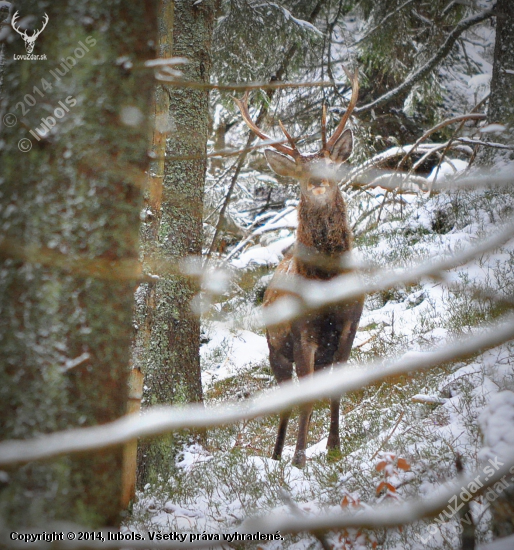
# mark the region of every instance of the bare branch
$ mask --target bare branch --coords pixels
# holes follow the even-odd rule
[[[443,128],[447,126],[455,123],[464,121],[469,120],[482,120],[486,118],[486,114],[476,113],[470,113],[468,114],[460,115],[444,121],[431,128],[422,135],[414,144],[399,162],[396,168],[401,168],[401,167],[407,159],[417,148],[420,144],[426,140],[429,136]]]
[[[413,85],[431,72],[438,64],[443,59],[448,55],[459,37],[462,33],[471,27],[481,22],[494,16],[494,9],[489,9],[464,19],[459,22],[450,33],[441,47],[423,66],[414,71],[398,86],[370,103],[355,109],[356,113],[365,112],[387,103],[394,98],[410,89]]]

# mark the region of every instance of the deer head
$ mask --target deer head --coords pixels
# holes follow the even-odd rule
[[[352,83],[352,93],[349,105],[330,139],[326,140],[326,110],[324,106],[323,110],[321,130],[322,146],[319,152],[313,154],[303,155],[299,152],[296,146],[296,140],[289,134],[279,120],[279,124],[289,144],[279,143],[271,144],[276,151],[269,149],[265,151],[266,158],[271,168],[279,175],[293,177],[299,181],[302,197],[312,205],[323,206],[333,199],[338,190],[337,183],[339,179],[338,174],[338,167],[348,159],[352,152],[353,144],[353,138],[351,130],[343,130],[357,102],[359,88],[357,69],[353,76],[344,68],[345,72]],[[235,99],[243,118],[252,131],[261,139],[268,140],[273,140],[259,129],[251,119],[248,109],[248,90],[244,96],[242,101]]]
[[[42,28],[39,30],[34,30],[32,35],[30,37],[27,33],[27,31],[22,31],[16,27],[16,21],[18,17],[20,12],[16,11],[12,18],[11,24],[13,29],[22,37],[25,43],[27,53],[32,53],[34,48],[35,42],[38,37],[45,28],[49,20],[48,16],[45,12],[45,17]]]

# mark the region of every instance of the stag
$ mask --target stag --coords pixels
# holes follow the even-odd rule
[[[269,307],[288,295],[294,294],[294,290],[284,288],[284,277],[295,279],[302,278],[313,281],[326,281],[352,271],[347,258],[352,246],[352,234],[348,223],[346,205],[338,185],[340,165],[348,159],[354,149],[351,129],[344,129],[358,99],[358,73],[352,75],[345,70],[352,83],[352,93],[349,105],[330,139],[326,140],[326,111],[323,107],[321,130],[322,146],[318,153],[302,155],[296,147],[296,141],[279,122],[288,144],[273,142],[274,149],[265,150],[265,155],[269,165],[277,174],[294,178],[300,182],[300,198],[298,210],[298,225],[295,245],[280,263],[264,296],[264,308]],[[305,314],[299,318],[271,326],[267,330],[270,364],[277,382],[281,384],[292,379],[294,362],[298,379],[312,376],[314,372],[348,360],[362,311],[363,298]],[[299,428],[293,465],[302,468],[306,461],[305,453],[309,424],[313,408],[313,403],[300,407]],[[327,446],[329,457],[340,456],[339,416],[340,398],[332,398],[331,403],[331,419]],[[281,413],[277,439],[272,457],[278,461],[281,457],[291,411]],[[236,101],[245,122],[258,137],[265,140],[271,140],[251,119],[248,109],[248,92],[241,101]]]
[[[49,19],[48,15],[45,12],[45,17],[42,28],[39,30],[34,30],[32,35],[30,37],[27,33],[27,31],[22,31],[15,26],[19,11],[16,11],[13,16],[11,23],[12,27],[17,33],[21,35],[25,43],[27,53],[29,54],[33,52],[35,42],[38,37],[45,28],[48,23]]]

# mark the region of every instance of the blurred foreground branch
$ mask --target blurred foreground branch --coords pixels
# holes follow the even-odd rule
[[[316,374],[306,383],[295,384],[291,382],[283,385],[273,393],[266,393],[246,402],[229,403],[211,408],[195,405],[150,408],[142,417],[123,417],[113,422],[99,426],[73,429],[55,433],[28,440],[13,440],[0,443],[0,467],[71,454],[96,451],[117,446],[140,437],[150,437],[186,428],[199,429],[225,425],[288,410],[298,405],[330,397],[337,397],[394,375],[432,368],[451,361],[462,360],[514,339],[514,314],[508,314],[488,330],[478,332],[469,337],[430,352],[409,353],[399,360],[387,365],[372,363],[351,368],[345,365],[334,365],[332,372],[326,371]]]

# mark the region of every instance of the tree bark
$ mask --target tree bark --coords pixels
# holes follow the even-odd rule
[[[130,351],[134,285],[140,274],[137,254],[142,181],[147,161],[146,113],[153,79],[142,63],[155,56],[151,38],[156,36],[155,2],[131,3],[92,1],[86,4],[72,0],[53,5],[39,0],[27,0],[20,8],[20,19],[33,14],[34,27],[40,29],[46,11],[50,21],[35,43],[34,54],[46,56],[46,60],[19,60],[12,56],[27,54],[23,41],[14,31],[5,46],[5,69],[0,115],[4,122],[0,160],[0,236],[0,438],[23,439],[63,429],[107,423],[125,414]],[[0,517],[14,529],[33,527],[48,531],[52,521],[64,520],[90,527],[118,524],[120,508],[122,448],[94,454],[33,463],[8,471],[0,490]]]
[[[202,250],[202,222],[204,183],[206,167],[206,146],[209,128],[208,91],[169,87],[170,134],[166,147],[166,156],[191,155],[198,157],[187,161],[170,161],[165,164],[159,229],[157,239],[158,254],[172,268],[155,283],[155,303],[147,348],[141,352],[141,366],[145,376],[145,392],[144,401],[146,405],[198,402],[202,400],[202,392],[199,355],[200,333],[199,317],[191,310],[191,302],[199,289],[197,283],[176,271],[182,260],[191,256],[201,257]],[[174,4],[173,55],[187,57],[190,62],[182,68],[185,78],[202,82],[209,82],[211,66],[211,43],[217,0],[207,0],[197,4],[186,0],[176,0]],[[150,442],[143,442],[140,447],[138,476],[140,485],[166,479],[173,470],[177,438],[171,434]]]
[[[514,142],[514,97],[512,92],[514,84],[514,4],[511,0],[498,0],[496,7],[496,36],[493,71],[488,111],[488,122],[503,124],[507,129],[501,133],[487,134],[489,140],[512,146]],[[511,484],[506,490],[498,494],[497,498],[491,503],[492,523],[492,529],[495,537],[505,537],[514,533],[514,490]],[[477,156],[477,165],[485,167],[493,167],[495,171],[504,169],[510,165],[508,174],[512,174],[514,155],[513,151],[484,147]],[[514,383],[506,388],[514,392]],[[506,191],[511,193],[512,184],[511,189]]]
[[[499,133],[487,134],[488,140],[512,146],[514,142],[514,98],[512,92],[514,88],[514,3],[510,0],[498,0],[495,10],[496,16],[496,37],[493,67],[493,71],[490,88],[490,96],[488,110],[488,123],[500,123],[505,126],[506,130]],[[514,161],[514,151],[486,147],[481,150],[477,158],[477,163],[482,166],[489,166],[503,162],[508,163]]]

